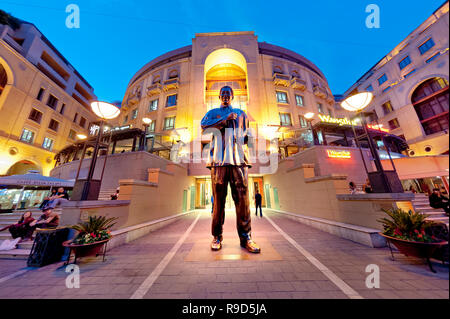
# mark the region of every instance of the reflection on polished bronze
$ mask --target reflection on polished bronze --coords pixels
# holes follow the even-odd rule
[[[210,128],[213,135],[209,155],[208,166],[211,170],[211,176],[213,199],[212,234],[214,238],[210,248],[217,250],[221,249],[221,242],[225,217],[225,207],[228,184],[229,182],[236,209],[237,229],[242,247],[253,253],[260,253],[260,248],[251,239],[251,219],[249,206],[248,183],[248,169],[250,165],[247,146],[249,121],[245,112],[239,109],[232,108],[230,104],[234,96],[231,87],[225,86],[220,92],[221,107],[210,110],[203,118],[201,124],[205,134]]]

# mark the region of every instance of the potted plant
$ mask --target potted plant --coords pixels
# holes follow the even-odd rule
[[[77,258],[89,256],[98,256],[103,248],[103,260],[104,262],[106,251],[106,244],[112,237],[110,230],[115,224],[116,217],[111,218],[107,218],[104,216],[89,216],[89,219],[85,222],[80,223],[70,227],[78,232],[75,238],[64,242],[63,246],[70,248],[70,253],[66,265],[69,261],[73,250],[75,257],[74,263],[76,263]]]
[[[391,252],[392,258],[394,260],[391,243],[404,255],[421,258],[425,258],[431,271],[435,272],[430,263],[430,258],[436,250],[443,246],[448,244],[448,241],[443,240],[434,236],[430,230],[438,223],[432,221],[426,220],[426,216],[418,212],[412,212],[411,210],[407,212],[401,209],[392,209],[386,210],[382,210],[392,219],[384,218],[377,220],[382,223],[384,230],[380,235],[386,238]]]

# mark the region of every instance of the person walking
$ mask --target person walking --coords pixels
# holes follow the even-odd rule
[[[256,189],[255,194],[255,205],[256,209],[255,213],[256,217],[258,212],[258,208],[259,206],[260,213],[260,217],[264,217],[262,215],[262,195],[260,194],[258,189]]]

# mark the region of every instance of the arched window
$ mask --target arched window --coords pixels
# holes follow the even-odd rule
[[[152,84],[160,83],[161,82],[160,77],[160,75],[155,75],[153,79]]]
[[[448,81],[442,78],[430,78],[417,87],[412,95],[411,100],[426,134],[429,135],[449,129],[449,120],[448,116],[449,110],[449,85]]]
[[[169,73],[169,77],[167,78],[171,79],[179,77],[178,76],[178,71],[176,70],[171,70]]]
[[[7,83],[7,76],[5,68],[0,63],[0,95],[1,95]]]
[[[283,71],[281,67],[279,66],[274,66],[273,69],[273,73],[276,74],[274,73],[279,74],[283,74]]]
[[[298,71],[297,70],[293,70],[291,74],[292,77],[296,78],[300,78],[300,75]]]

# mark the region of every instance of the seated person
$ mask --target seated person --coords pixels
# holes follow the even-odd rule
[[[11,234],[12,238],[15,239],[20,237],[22,242],[23,241],[32,240],[32,236],[34,229],[30,224],[36,220],[32,218],[32,214],[29,210],[22,215],[22,216],[20,220],[15,224],[10,225],[0,229],[0,231],[4,231],[4,230],[8,229]]]
[[[50,197],[48,203],[43,207],[44,211],[46,208],[50,208],[53,209],[58,205],[59,205],[63,202],[69,200],[69,197],[67,193],[64,189],[63,187],[60,187],[55,195]]]
[[[365,193],[373,193],[372,187],[368,178],[367,178],[365,183],[363,187]]]
[[[446,214],[449,215],[450,208],[449,207],[449,200],[447,196],[442,195],[439,189],[440,188],[435,188],[434,187],[432,195],[431,193],[429,197],[430,206],[433,208],[443,208]]]
[[[355,194],[357,193],[357,189],[355,184],[352,180],[350,183],[349,181],[349,188],[350,194]]]
[[[51,208],[48,208],[44,209],[43,214],[38,220],[33,221],[30,225],[31,227],[36,228],[54,228],[58,227],[59,223],[59,216],[58,214],[53,212]]]
[[[56,196],[57,190],[54,188],[53,188],[50,195],[44,198],[44,199],[40,205],[39,208],[42,209],[46,206],[52,197]]]

